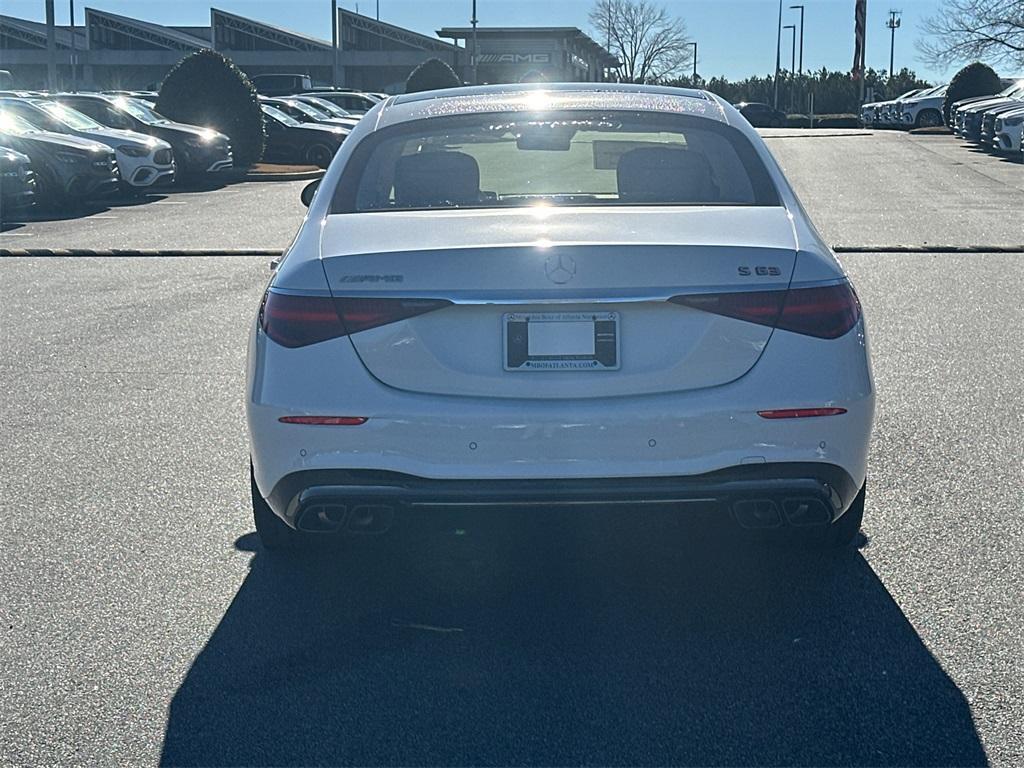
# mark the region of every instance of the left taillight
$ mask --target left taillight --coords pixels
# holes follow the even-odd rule
[[[260,324],[269,337],[283,346],[297,348],[408,319],[452,304],[446,300],[409,298],[384,298],[300,296],[267,291],[260,312]]]
[[[301,296],[284,294],[267,291],[260,312],[260,322],[263,329],[271,339],[285,347],[293,348],[305,346],[345,335],[333,298],[321,296]]]

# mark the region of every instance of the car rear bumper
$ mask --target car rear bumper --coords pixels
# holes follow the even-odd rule
[[[312,533],[369,532],[386,529],[396,513],[428,513],[431,509],[470,508],[500,508],[516,510],[655,505],[678,508],[680,512],[701,511],[730,516],[745,528],[823,528],[834,522],[850,507],[859,490],[853,478],[842,468],[824,462],[739,465],[702,475],[647,478],[552,478],[501,480],[439,480],[386,471],[358,470],[316,470],[295,472],[280,479],[268,496],[267,503],[288,526]]]

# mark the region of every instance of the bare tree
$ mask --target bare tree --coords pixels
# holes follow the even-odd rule
[[[946,0],[938,14],[925,20],[924,30],[932,39],[919,42],[918,47],[924,58],[930,63],[942,66],[983,59],[993,63],[1004,63],[1016,66],[1024,64],[1024,0]]]
[[[682,74],[691,62],[692,49],[683,20],[669,15],[665,8],[644,0],[596,0],[589,17],[592,25],[598,32],[600,40],[620,62],[620,75],[623,80],[631,82],[655,82]]]

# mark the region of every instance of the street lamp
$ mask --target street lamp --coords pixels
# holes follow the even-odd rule
[[[804,34],[804,17],[805,5],[790,5],[789,9],[798,9],[800,12],[800,33],[799,58],[798,73],[802,75],[803,52]]]
[[[781,36],[782,24],[783,0],[779,0],[778,26],[777,31],[777,50],[775,72],[773,84],[773,106],[776,110],[778,107],[779,76],[781,67]]]
[[[796,49],[796,25],[785,25],[783,29],[788,29],[792,31],[791,54],[791,67],[789,72],[790,88],[789,100],[791,111],[794,107],[795,101],[794,87],[795,81],[794,77]]]
[[[790,77],[794,74],[796,66],[796,25],[786,25],[782,28],[791,30],[792,34],[791,55],[791,62]]]
[[[71,88],[72,92],[77,92],[78,88],[77,81],[77,47],[75,21],[75,17],[74,0],[69,0],[70,27],[71,41],[70,70],[71,68]]]
[[[471,70],[472,74],[473,85],[478,85],[478,70],[477,29],[477,25],[478,21],[477,17],[476,0],[472,1],[472,16],[471,20],[472,32]]]

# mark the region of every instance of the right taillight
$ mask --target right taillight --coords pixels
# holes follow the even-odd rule
[[[839,338],[853,328],[860,318],[859,300],[848,281],[835,285],[774,291],[754,291],[683,295],[672,297],[669,301],[680,305],[746,321],[825,339]]]
[[[292,348],[301,347],[407,319],[450,305],[448,300],[408,298],[381,298],[310,296],[292,295],[267,291],[260,310],[260,324],[269,337],[281,345]]]
[[[781,329],[825,339],[835,339],[847,333],[857,324],[861,313],[859,301],[849,281],[834,285],[819,287],[791,289],[787,293],[783,309],[776,326]]]

